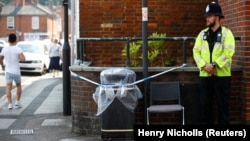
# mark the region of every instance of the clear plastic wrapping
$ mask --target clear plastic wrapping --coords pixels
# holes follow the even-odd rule
[[[138,103],[138,99],[142,98],[142,94],[140,90],[137,85],[133,85],[133,84],[136,80],[136,74],[132,71],[128,69],[124,68],[110,68],[112,69],[108,69],[101,72],[100,77],[101,85],[97,87],[93,95],[93,98],[96,103],[98,107],[97,112],[97,116],[101,115],[108,107],[113,101],[116,97],[128,110],[134,112],[135,109]]]

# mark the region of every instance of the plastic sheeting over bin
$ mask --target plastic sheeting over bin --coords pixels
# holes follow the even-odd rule
[[[132,71],[128,69],[124,68],[110,68],[112,69],[108,69],[101,72],[100,77],[101,85],[97,87],[95,93],[94,91],[93,98],[96,103],[97,103],[98,107],[96,115],[98,116],[102,114],[109,106],[114,100],[116,97],[129,111],[134,112],[135,108],[136,108],[138,99],[142,98],[142,94],[140,90],[137,85],[133,85],[133,82],[137,81],[136,80],[136,74]]]

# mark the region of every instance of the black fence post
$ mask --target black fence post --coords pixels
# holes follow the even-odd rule
[[[63,115],[71,115],[71,86],[70,73],[69,69],[70,63],[70,48],[68,38],[68,0],[64,0],[63,2],[64,8],[64,37],[63,54]]]

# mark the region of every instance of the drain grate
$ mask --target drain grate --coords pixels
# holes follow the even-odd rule
[[[10,131],[10,135],[23,135],[34,134],[34,133],[33,129],[14,129]]]

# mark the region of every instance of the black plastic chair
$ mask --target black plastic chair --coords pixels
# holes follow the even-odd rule
[[[147,109],[147,125],[149,125],[149,114],[152,113],[174,112],[178,111],[182,111],[182,125],[186,124],[185,123],[184,114],[184,108],[181,104],[180,85],[181,84],[177,81],[173,81],[175,82],[151,82],[150,87],[150,105]]]

